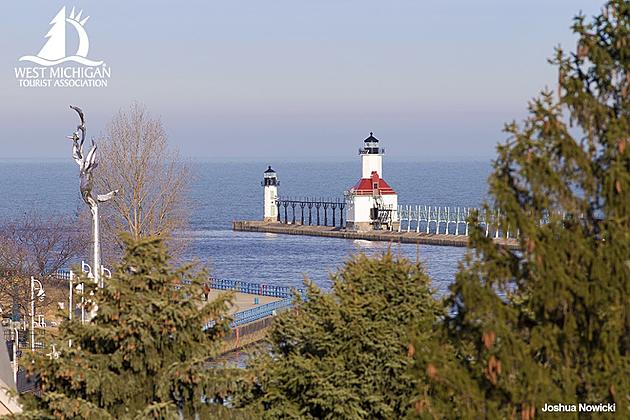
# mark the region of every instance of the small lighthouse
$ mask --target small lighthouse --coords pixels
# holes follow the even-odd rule
[[[359,149],[362,165],[362,173],[361,178],[351,189],[346,192],[347,208],[347,228],[360,231],[385,229],[390,230],[397,228],[399,222],[397,212],[397,193],[383,180],[382,161],[384,150],[379,145],[379,141],[371,132],[369,137],[364,140],[363,148]]]
[[[276,202],[279,194],[277,192],[279,183],[276,172],[272,168],[270,165],[264,173],[262,184],[264,193],[263,192],[264,208],[264,222],[275,222],[278,218],[278,211]]]

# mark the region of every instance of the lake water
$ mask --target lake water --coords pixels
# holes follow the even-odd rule
[[[279,194],[297,197],[343,198],[343,191],[354,185],[360,176],[360,162],[358,158],[347,162],[195,162],[191,165],[195,175],[190,191],[194,206],[190,229],[180,235],[193,239],[190,254],[212,262],[214,277],[279,285],[302,286],[305,276],[324,288],[329,288],[329,273],[335,270],[351,255],[356,252],[377,253],[385,251],[389,245],[383,243],[327,238],[236,232],[231,231],[231,221],[236,220],[256,220],[262,218],[262,173],[270,163],[277,172],[280,181]],[[42,162],[11,160],[0,160],[0,222],[15,218],[34,210],[41,213],[72,214],[81,204],[78,188],[78,169],[72,160]],[[487,187],[486,180],[490,172],[490,162],[395,162],[384,159],[383,177],[399,193],[399,204],[457,206],[478,206],[486,196]],[[465,249],[424,245],[395,245],[392,251],[415,260],[418,254],[439,292],[444,292],[454,277]]]

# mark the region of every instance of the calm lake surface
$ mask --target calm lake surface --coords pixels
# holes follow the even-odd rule
[[[302,286],[305,276],[324,288],[330,286],[329,274],[334,271],[351,255],[358,252],[371,254],[386,251],[389,245],[383,243],[327,238],[236,232],[231,231],[231,221],[236,220],[256,220],[262,218],[262,173],[270,163],[277,172],[280,183],[279,194],[297,197],[343,198],[343,191],[353,186],[360,176],[359,158],[346,162],[197,162],[191,163],[195,175],[190,191],[194,208],[191,227],[180,235],[192,239],[191,256],[212,263],[214,277],[287,286]],[[69,161],[36,161],[0,160],[0,222],[11,220],[31,211],[47,214],[73,214],[81,204],[78,188],[78,170],[74,162]],[[395,162],[384,158],[383,176],[399,195],[399,204],[457,206],[477,206],[485,199],[487,188],[486,180],[490,172],[490,162]],[[419,255],[433,281],[434,287],[443,293],[453,279],[466,249],[423,245],[395,245],[392,251],[413,259]]]

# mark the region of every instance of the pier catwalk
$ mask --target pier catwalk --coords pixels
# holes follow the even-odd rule
[[[271,303],[280,301],[283,299],[279,297],[273,297],[240,292],[236,291],[230,291],[234,297],[227,314],[231,315]],[[210,289],[208,296],[208,301],[213,301],[222,293],[227,292],[224,290]]]
[[[383,230],[365,231],[355,231],[337,227],[327,226],[312,226],[297,224],[288,224],[277,222],[249,221],[234,221],[232,227],[234,231],[255,232],[326,237],[359,240],[380,241],[398,243],[405,243],[447,246],[466,247],[468,243],[468,236],[461,235],[408,232],[400,232]],[[518,243],[515,239],[495,238],[494,242],[511,249],[518,249]]]

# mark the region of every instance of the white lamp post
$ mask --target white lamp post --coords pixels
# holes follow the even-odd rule
[[[69,309],[68,313],[69,317],[69,320],[72,320],[74,316],[74,312],[75,308],[74,303],[74,292],[75,290],[81,294],[81,305],[82,311],[81,320],[83,324],[84,322],[83,296],[83,283],[80,283],[75,286],[74,281],[75,276],[73,271],[70,272],[69,291]],[[84,267],[87,266],[89,271],[89,265],[83,263]],[[91,273],[87,276],[91,277]]]
[[[14,328],[14,335],[13,356],[13,360],[14,380],[17,388],[18,376],[19,367],[18,362],[18,356],[19,336],[19,332],[18,328]]]
[[[45,292],[43,288],[42,283],[38,280],[31,276],[31,349],[34,353],[35,349],[35,301],[36,297],[41,302],[45,299]]]
[[[69,320],[72,320],[73,316],[74,309],[73,304],[73,282],[74,274],[71,270],[70,272],[69,285]]]
[[[85,284],[81,283],[76,286],[76,290],[81,293],[81,323],[84,324],[85,322],[85,315],[84,300],[83,293],[84,289],[84,285]]]

